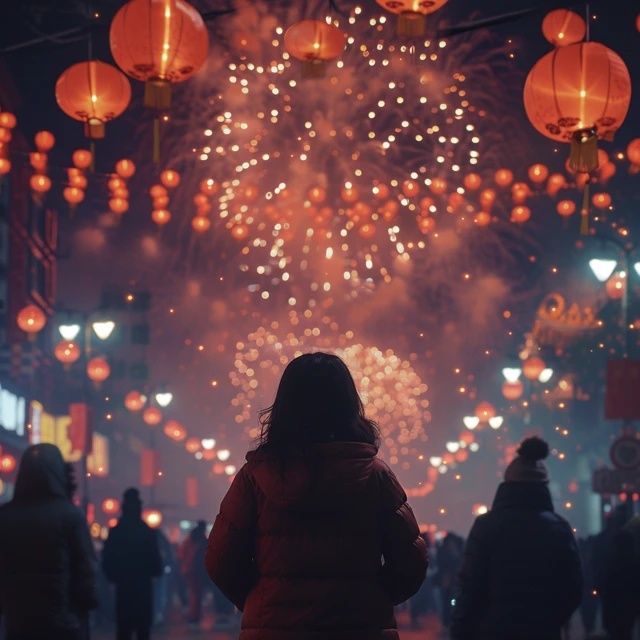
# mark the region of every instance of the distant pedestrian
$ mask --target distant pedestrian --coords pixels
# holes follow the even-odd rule
[[[122,506],[122,515],[117,525],[111,529],[103,549],[102,563],[103,569],[109,581],[115,584],[116,594],[116,612],[117,640],[130,640],[135,636],[139,640],[149,639],[153,616],[153,591],[152,578],[161,576],[163,568],[156,532],[141,519],[142,503],[137,489],[131,488],[124,492]]]
[[[200,623],[202,615],[202,601],[206,587],[209,582],[205,567],[205,555],[207,546],[206,529],[206,522],[200,520],[196,526],[189,534],[180,547],[179,555],[181,571],[185,579],[188,592],[188,608],[187,621],[193,624]]]
[[[477,518],[467,541],[460,579],[460,590],[454,610],[451,636],[452,640],[560,640],[563,628],[579,605],[582,593],[582,581],[580,559],[576,542],[569,524],[554,512],[551,496],[548,488],[549,476],[543,461],[549,454],[548,444],[539,438],[529,438],[522,443],[514,460],[507,468],[504,482],[499,486],[491,511]]]
[[[58,448],[50,444],[39,444],[28,448],[22,456],[13,498],[9,503],[0,508],[0,608],[7,640],[83,640],[87,631],[85,622],[89,611],[97,605],[95,557],[84,515],[70,500],[71,487],[63,458]]]
[[[249,454],[222,503],[208,542],[207,565],[210,577],[243,613],[240,640],[399,640],[392,606],[406,600],[420,588],[427,566],[426,548],[405,494],[391,470],[376,457],[378,437],[376,425],[367,419],[353,380],[345,364],[335,355],[317,353],[303,355],[290,362],[282,376],[273,406],[261,414],[262,438],[257,450]]]
[[[438,566],[438,571],[436,575],[436,581],[440,589],[442,625],[448,629],[451,623],[451,617],[458,585],[458,577],[463,560],[464,546],[464,539],[454,533],[450,532],[445,536],[437,550]]]

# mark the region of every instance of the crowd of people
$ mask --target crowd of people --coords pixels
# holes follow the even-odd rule
[[[285,370],[273,405],[261,415],[262,438],[232,482],[208,537],[206,521],[199,522],[178,547],[143,521],[141,496],[135,487],[124,491],[121,517],[96,554],[83,513],[72,503],[76,483],[58,448],[49,444],[33,445],[22,455],[12,500],[0,508],[0,613],[6,640],[89,640],[93,626],[114,617],[116,640],[149,639],[154,623],[161,622],[176,602],[182,604],[185,623],[199,625],[206,593],[212,591],[218,630],[231,630],[242,612],[239,640],[399,640],[396,619],[398,606],[408,606],[412,625],[418,629],[424,614],[437,612],[451,640],[564,640],[578,608],[586,635],[594,632],[599,618],[610,640],[631,640],[640,609],[640,518],[632,518],[624,506],[612,511],[602,534],[577,542],[568,523],[554,511],[547,467],[548,445],[537,436],[524,440],[497,490],[491,510],[477,518],[466,541],[452,532],[435,541],[420,532],[406,495],[391,470],[378,457],[378,436],[375,424],[367,419],[349,370],[337,356],[319,353],[296,357]]]

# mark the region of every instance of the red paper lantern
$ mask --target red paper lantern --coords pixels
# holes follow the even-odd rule
[[[147,425],[152,426],[156,426],[162,421],[163,415],[160,409],[156,407],[152,406],[146,408],[143,412],[143,420]]]
[[[8,174],[11,170],[12,165],[10,160],[6,158],[0,158],[0,175],[4,175]]]
[[[163,226],[169,223],[172,217],[170,211],[163,209],[154,209],[151,215],[153,222],[159,226]]]
[[[402,190],[405,196],[408,198],[416,197],[420,192],[420,184],[415,180],[405,180],[402,184]]]
[[[54,349],[54,355],[62,364],[68,365],[76,362],[80,358],[81,354],[79,346],[75,343],[71,341],[67,341],[63,340],[56,345]]]
[[[491,214],[485,211],[479,211],[474,217],[474,223],[478,226],[482,227],[487,226],[491,223],[492,219]]]
[[[522,182],[518,182],[513,184],[511,189],[512,193],[512,197],[514,204],[523,204],[531,194],[531,190],[527,183]]]
[[[31,334],[35,334],[41,331],[45,326],[47,318],[43,310],[39,307],[33,304],[29,304],[21,309],[16,318],[19,328],[26,333]]]
[[[146,398],[143,394],[136,390],[132,390],[126,394],[124,400],[124,404],[127,409],[132,412],[137,412],[141,410],[144,406],[146,402]]]
[[[201,441],[196,438],[188,438],[185,443],[185,448],[189,453],[194,454],[201,450]]]
[[[175,420],[169,420],[164,426],[164,432],[166,436],[175,441],[179,442],[185,439],[187,434],[185,427],[179,422]]]
[[[129,203],[127,199],[120,197],[110,198],[108,204],[111,211],[119,215],[127,212],[129,208]]]
[[[31,167],[38,173],[44,174],[46,172],[48,165],[48,157],[46,153],[37,151],[39,152],[29,152],[29,159]]]
[[[160,176],[161,183],[167,188],[173,189],[177,187],[180,183],[180,175],[177,171],[173,170],[163,170]]]
[[[546,366],[543,360],[537,356],[533,356],[526,359],[523,364],[522,370],[525,377],[530,380],[537,380],[542,372]]]
[[[126,179],[131,178],[135,173],[136,169],[135,165],[132,160],[128,159],[122,159],[117,161],[115,167],[116,172],[121,178]]]
[[[568,217],[574,214],[576,210],[576,205],[574,201],[568,200],[562,200],[557,203],[556,208],[558,214],[563,217]]]
[[[629,161],[631,163],[634,165],[640,165],[640,138],[636,138],[629,143],[626,150],[626,154]]]
[[[212,195],[217,194],[220,189],[220,185],[211,178],[208,178],[201,181],[199,187],[200,185],[200,190],[203,194]]]
[[[33,191],[37,193],[42,194],[47,193],[51,188],[51,181],[49,177],[45,175],[41,174],[33,174],[30,179],[30,186]]]
[[[483,401],[478,404],[475,409],[475,416],[482,422],[486,422],[490,419],[496,416],[496,411],[494,406],[490,402]]]
[[[388,11],[398,15],[397,30],[397,34],[402,37],[422,37],[425,33],[425,16],[438,10],[446,4],[447,0],[376,0],[378,4]]]
[[[47,153],[54,147],[55,143],[55,138],[54,134],[48,131],[44,130],[36,133],[34,137],[35,146],[39,152]]]
[[[72,155],[72,161],[75,168],[82,169],[88,169],[91,165],[93,161],[93,155],[90,150],[83,149],[79,149],[74,151]]]
[[[484,189],[480,194],[479,200],[481,205],[484,210],[490,211],[494,204],[497,196],[495,190],[491,189]]]
[[[482,179],[480,175],[476,173],[470,173],[465,176],[463,180],[463,184],[465,188],[471,191],[474,191],[481,187]]]
[[[446,192],[448,187],[446,179],[442,178],[433,178],[429,187],[432,193],[437,195],[441,195]]]
[[[513,182],[514,176],[513,172],[510,169],[503,168],[496,171],[494,176],[494,180],[497,185],[501,187],[505,187],[509,186]]]
[[[163,517],[162,512],[156,509],[145,509],[142,513],[142,518],[149,527],[153,529],[157,529],[161,526],[163,521]]]
[[[239,240],[244,240],[248,236],[249,230],[248,226],[244,224],[236,224],[231,229],[231,235],[234,239]]]
[[[129,76],[145,83],[144,105],[158,110],[168,110],[171,100],[171,84],[183,82],[196,73],[206,61],[209,45],[208,32],[201,15],[193,6],[184,0],[131,0],[123,5],[114,16],[110,29],[110,45],[112,54],[118,66]]]
[[[81,203],[84,200],[85,194],[83,190],[77,187],[70,186],[64,188],[63,193],[63,197],[69,204],[74,205]]]
[[[85,136],[92,139],[103,139],[105,134],[105,124],[122,113],[128,107],[131,97],[131,89],[128,79],[112,65],[96,60],[74,64],[61,74],[56,83],[55,91],[58,104],[67,115],[74,119],[85,123]]]
[[[545,165],[540,163],[536,163],[529,168],[528,173],[529,179],[534,183],[539,184],[545,181],[549,174],[549,170]]]
[[[360,236],[364,239],[372,239],[376,234],[376,228],[374,224],[370,223],[365,223],[359,227],[358,232]]]
[[[543,20],[542,27],[543,35],[553,46],[558,47],[565,46],[577,43],[584,39],[586,32],[586,25],[584,19],[578,14],[565,9],[558,9],[549,12]]]
[[[626,284],[626,277],[623,277],[620,273],[616,273],[610,277],[607,281],[605,286],[606,292],[609,298],[615,300],[621,299],[624,295]]]
[[[17,125],[17,121],[16,117],[13,113],[7,112],[0,112],[0,127],[8,129],[13,129]]]
[[[108,498],[103,500],[101,506],[104,513],[108,515],[112,515],[118,513],[120,509],[120,503],[118,499],[114,498]]]
[[[628,110],[631,93],[631,80],[624,62],[616,53],[598,42],[585,42],[556,49],[542,57],[529,72],[524,89],[524,103],[527,116],[534,127],[543,135],[556,141],[572,143],[571,165],[577,172],[589,172],[597,167],[597,139],[610,139],[624,121]]]
[[[209,230],[211,226],[211,222],[207,217],[201,216],[196,216],[192,218],[191,223],[193,230],[199,233],[203,233]]]
[[[435,229],[436,223],[435,218],[428,216],[424,217],[419,217],[417,221],[418,228],[423,235],[427,235],[428,234]]]
[[[522,382],[518,380],[514,382],[504,381],[502,388],[502,392],[504,397],[509,400],[515,400],[519,399],[522,395],[524,390],[524,386]]]
[[[303,62],[302,72],[304,77],[322,77],[325,72],[327,62],[338,57],[344,49],[346,42],[346,34],[335,26],[320,20],[302,20],[289,27],[285,33],[284,40],[284,47],[291,56]]]
[[[14,472],[17,466],[17,462],[15,457],[10,454],[5,454],[0,457],[0,473],[6,474],[10,474]]]
[[[510,220],[515,223],[521,224],[528,221],[531,217],[531,211],[529,207],[522,205],[518,205],[512,208]]]
[[[69,186],[75,187],[84,191],[88,187],[88,182],[86,177],[80,169],[74,168],[67,169]]]
[[[546,189],[548,196],[554,197],[559,191],[567,186],[565,176],[560,173],[555,173],[550,175],[547,181]]]
[[[86,371],[89,378],[96,383],[101,383],[108,379],[111,373],[110,365],[106,359],[101,357],[94,357],[89,360],[86,367]]]
[[[597,208],[602,210],[607,209],[611,206],[612,201],[611,194],[604,192],[600,192],[593,195],[592,200],[593,205]]]

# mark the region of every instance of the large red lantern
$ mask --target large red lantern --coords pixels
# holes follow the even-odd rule
[[[324,77],[327,62],[338,57],[345,47],[346,39],[346,34],[334,25],[318,20],[302,20],[288,28],[284,37],[284,46],[288,53],[303,63],[302,71],[303,77]]]
[[[73,364],[80,358],[81,352],[79,347],[75,342],[63,340],[56,345],[54,349],[54,355],[62,364],[67,365]]]
[[[586,32],[586,25],[584,19],[576,13],[565,9],[558,9],[549,12],[543,20],[542,27],[543,35],[550,43],[556,47],[566,46],[577,43],[584,39]]]
[[[17,316],[17,323],[20,329],[26,333],[31,334],[35,334],[41,331],[44,327],[46,323],[46,316],[43,310],[39,307],[33,304],[29,304],[20,310]]]
[[[622,58],[605,46],[596,42],[585,42],[555,49],[541,58],[529,72],[524,89],[524,103],[527,116],[534,127],[543,135],[556,141],[571,142],[572,148],[569,165],[577,172],[590,172],[598,167],[597,139],[611,139],[626,117],[630,102],[631,84],[629,73]]]
[[[92,60],[75,64],[64,71],[57,80],[55,89],[56,99],[61,109],[70,117],[84,123],[86,137],[93,139],[104,139],[106,123],[124,112],[131,100],[131,89],[129,81],[118,69],[111,65],[97,60]]]
[[[89,360],[87,364],[86,371],[89,378],[94,382],[98,384],[108,379],[111,373],[110,365],[105,358],[99,357],[94,357]]]
[[[129,0],[114,16],[110,29],[110,45],[112,54],[118,66],[129,76],[145,83],[144,106],[161,111],[169,109],[171,102],[171,84],[183,82],[196,73],[206,61],[209,45],[208,33],[201,15],[192,5],[183,0]]]
[[[403,37],[422,37],[425,33],[425,16],[438,10],[446,4],[447,0],[376,0],[378,4],[387,10],[398,15],[397,34]]]

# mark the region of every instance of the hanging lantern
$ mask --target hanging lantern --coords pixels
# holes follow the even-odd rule
[[[597,208],[602,210],[607,209],[612,205],[612,199],[610,194],[606,192],[600,192],[593,195],[592,200],[593,205]]]
[[[571,142],[570,166],[577,172],[589,173],[598,167],[597,139],[611,140],[614,134],[624,121],[628,110],[631,92],[631,80],[624,62],[616,53],[596,41],[562,47],[548,53],[536,63],[529,73],[524,88],[524,104],[527,115],[532,125],[543,135],[556,141]]]
[[[145,509],[142,513],[142,518],[149,527],[153,529],[157,529],[161,526],[163,521],[163,517],[161,511],[154,509]]]
[[[33,174],[30,179],[30,188],[35,192],[39,194],[43,194],[48,192],[51,188],[51,181],[49,177],[45,175],[41,174]]]
[[[510,220],[515,223],[521,224],[528,221],[531,217],[531,211],[529,207],[522,205],[518,205],[512,208]]]
[[[408,198],[416,197],[420,192],[420,184],[415,180],[405,180],[402,185],[402,190],[405,196]]]
[[[474,217],[474,223],[478,226],[483,227],[487,226],[491,223],[492,219],[491,214],[485,211],[479,211]]]
[[[74,168],[67,169],[67,174],[69,186],[75,187],[84,191],[88,187],[88,182],[86,177],[81,170]]]
[[[475,416],[482,422],[488,422],[492,418],[496,417],[496,411],[494,406],[490,402],[483,401],[478,404],[475,409]]]
[[[620,273],[614,273],[607,281],[605,287],[608,297],[613,300],[618,300],[623,298],[626,285],[626,278]]]
[[[153,143],[153,161],[160,162],[160,114],[171,108],[171,85],[185,81],[195,74],[204,64],[207,58],[209,46],[209,36],[201,15],[193,6],[184,0],[131,0],[120,8],[113,18],[110,28],[110,48],[117,65],[130,77],[145,83],[144,106],[155,111]]]
[[[4,175],[8,174],[11,170],[12,165],[10,160],[6,158],[0,158],[0,175]]]
[[[108,498],[103,500],[101,506],[104,513],[108,515],[113,515],[119,512],[120,508],[120,503],[118,499],[114,498]]]
[[[187,434],[185,427],[179,422],[175,420],[168,420],[164,427],[164,432],[166,436],[175,441],[179,442],[185,439]]]
[[[435,218],[428,216],[424,216],[417,219],[417,223],[419,231],[424,235],[428,234],[435,229],[436,223]]]
[[[564,175],[560,173],[555,173],[548,177],[546,188],[547,194],[551,197],[555,197],[559,191],[567,186],[566,180]]]
[[[446,179],[437,177],[432,179],[429,187],[432,193],[437,194],[435,195],[440,195],[444,194],[447,190],[448,186]]]
[[[563,217],[568,217],[574,214],[576,210],[576,205],[573,201],[569,200],[562,200],[557,203],[556,208],[558,214]]]
[[[359,190],[348,181],[342,188],[340,193],[341,197],[345,202],[350,203],[355,203],[359,198]]]
[[[94,382],[98,384],[108,379],[111,373],[111,370],[109,364],[105,358],[99,357],[94,357],[89,360],[86,367],[87,376]]]
[[[75,64],[64,71],[57,80],[55,89],[56,99],[60,107],[68,116],[85,124],[85,136],[91,139],[102,139],[105,135],[105,123],[122,114],[131,100],[131,88],[128,80],[118,69],[111,65],[97,60],[92,60]]]
[[[10,130],[15,128],[17,124],[17,120],[16,116],[12,113],[8,112],[0,112],[0,127],[2,127]]]
[[[485,211],[490,211],[494,204],[497,196],[495,190],[491,189],[484,189],[480,194],[479,201]]]
[[[208,195],[214,195],[218,193],[220,189],[220,185],[211,178],[208,178],[201,181],[199,186],[202,193]]]
[[[522,370],[525,377],[530,380],[537,380],[542,372],[546,366],[543,360],[537,356],[533,356],[526,359],[523,363]]]
[[[80,203],[84,200],[85,194],[83,190],[77,187],[69,186],[64,188],[63,192],[63,196],[66,201],[72,206],[76,205]]]
[[[126,394],[124,400],[124,404],[127,409],[132,412],[136,412],[142,410],[146,402],[146,398],[143,394],[136,390],[132,390]]]
[[[531,195],[531,190],[528,184],[523,182],[518,182],[513,184],[511,189],[512,197],[514,204],[523,204]]]
[[[561,47],[577,43],[583,40],[586,34],[586,25],[584,19],[577,13],[564,9],[558,9],[549,12],[542,21],[542,31],[545,38],[555,47]]]
[[[482,183],[482,179],[480,175],[476,173],[470,173],[465,176],[463,180],[463,184],[465,188],[471,191],[475,191],[480,187]]]
[[[82,170],[87,169],[92,166],[93,159],[93,155],[90,150],[83,149],[79,149],[74,151],[72,155],[72,160],[74,167]]]
[[[203,233],[209,230],[211,226],[211,222],[207,217],[201,216],[196,216],[192,218],[191,223],[193,230],[199,233]]]
[[[143,420],[147,425],[152,426],[156,426],[162,421],[163,415],[161,410],[156,407],[152,406],[146,408],[143,412]]]
[[[426,15],[430,14],[440,9],[446,4],[447,0],[376,0],[378,4],[388,11],[398,15],[397,30],[397,35],[404,37],[420,37],[424,36],[425,32]]]
[[[509,400],[516,400],[520,398],[523,394],[524,388],[522,381],[518,380],[514,382],[505,381],[502,386],[502,392],[504,397]]]
[[[172,217],[170,211],[163,209],[154,209],[151,215],[153,222],[159,226],[163,226],[169,223]]]
[[[536,163],[529,168],[528,173],[529,178],[533,183],[538,184],[543,183],[547,178],[549,174],[549,170],[545,165],[540,163]]]
[[[497,185],[501,187],[506,187],[512,184],[514,178],[514,174],[510,169],[503,168],[496,171],[494,175],[494,180]]]
[[[161,173],[160,178],[161,182],[164,187],[172,189],[177,187],[180,183],[180,175],[177,171],[173,170],[165,170]]]
[[[54,134],[48,131],[44,130],[36,133],[34,137],[35,146],[39,152],[46,153],[52,150],[55,144],[55,138]]]
[[[629,143],[626,150],[626,154],[628,159],[630,163],[637,166],[640,165],[640,138],[636,138]]]
[[[123,214],[127,212],[129,208],[129,204],[127,199],[120,197],[109,198],[108,204],[111,211],[119,215]]]
[[[10,454],[5,454],[0,457],[0,473],[6,474],[10,474],[14,472],[17,466],[17,462],[15,457]]]
[[[156,184],[149,189],[149,193],[152,198],[166,197],[168,194],[167,189],[162,185]]]
[[[117,65],[130,77],[145,83],[144,105],[160,111],[169,110],[171,103],[171,84],[183,82],[195,74],[206,61],[209,45],[208,32],[201,15],[193,6],[184,0],[131,0],[120,8],[113,18],[110,29],[110,48]]]
[[[135,173],[136,169],[135,165],[132,160],[128,159],[122,159],[116,162],[115,169],[118,176],[124,179],[128,179],[132,177]]]
[[[46,153],[40,152],[29,152],[29,161],[32,168],[38,173],[44,174],[48,167],[48,157]]]
[[[310,188],[307,194],[309,201],[315,204],[321,204],[326,198],[326,191],[323,187],[319,186],[315,186]]]
[[[234,239],[239,240],[245,240],[249,233],[249,229],[247,225],[243,224],[235,224],[231,229],[231,235]]]
[[[201,441],[197,438],[188,438],[185,443],[185,448],[189,453],[194,454],[201,450]]]
[[[80,358],[81,352],[79,347],[75,342],[63,340],[56,345],[54,349],[54,354],[57,360],[66,366],[74,363]]]
[[[346,34],[334,25],[318,20],[302,20],[289,27],[284,36],[284,47],[289,54],[302,62],[302,75],[305,78],[325,76],[327,62],[337,58],[344,49],[346,42]]]
[[[43,310],[39,307],[33,304],[29,304],[21,309],[16,318],[19,328],[27,334],[37,334],[44,328],[47,319]]]

